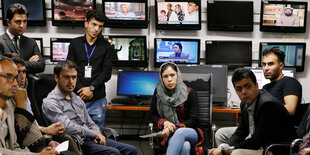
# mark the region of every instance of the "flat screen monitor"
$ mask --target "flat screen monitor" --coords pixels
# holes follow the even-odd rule
[[[263,51],[268,48],[277,47],[282,51],[285,53],[285,60],[284,58],[285,67],[290,68],[295,68],[297,72],[301,72],[304,71],[305,60],[306,56],[306,43],[290,43],[280,42],[282,43],[276,42],[262,42],[260,43],[259,60],[259,64],[260,68],[262,66],[263,56]]]
[[[232,70],[238,68],[247,66],[251,66],[252,62],[252,42],[250,41],[212,41],[208,40],[204,43],[206,43],[206,53],[205,60],[206,64],[213,65],[228,65],[228,69]]]
[[[146,96],[150,97],[153,96],[154,91],[158,82],[159,82],[159,74],[158,72],[146,71],[119,71],[118,74],[117,91],[117,95],[122,96],[140,97]]]
[[[112,62],[113,66],[122,67],[147,67],[148,64],[147,57],[146,36],[104,36],[104,40],[105,39],[110,43],[113,48],[112,58]]]
[[[164,0],[166,1],[160,0],[156,0],[155,3],[155,17],[156,29],[165,30],[200,30],[201,28],[201,4],[200,0]]]
[[[253,1],[213,1],[215,2],[210,4],[208,0],[207,7],[207,22],[208,30],[229,31],[247,31],[249,32],[253,31]]]
[[[67,55],[68,55],[70,42],[73,39],[65,38],[50,38],[50,47],[51,52],[50,54],[51,62],[55,62],[66,61]]]
[[[52,25],[55,26],[83,26],[85,21],[87,12],[96,8],[96,0],[52,0]]]
[[[102,2],[104,15],[105,14],[108,18],[108,20],[105,24],[106,27],[128,28],[147,28],[148,26],[148,1],[146,0],[103,0]]]
[[[287,32],[304,33],[306,30],[307,10],[308,2],[286,1],[268,1],[268,3],[264,3],[262,0],[261,5],[260,30],[260,31],[275,32]]]
[[[43,39],[41,38],[31,38],[35,40],[39,49],[41,54],[43,54]]]
[[[251,68],[252,72],[255,74],[256,78],[259,88],[260,89],[262,89],[264,85],[268,84],[269,82],[270,84],[270,80],[265,78],[263,71],[264,70],[260,67],[256,67],[258,68]],[[285,75],[283,76],[287,76],[295,78],[295,73],[296,73],[294,68],[284,68],[283,67],[282,72]]]
[[[177,64],[199,64],[200,60],[199,61],[200,51],[200,39],[179,39],[173,38],[175,39],[169,38],[171,39],[165,38],[155,38],[154,41],[155,52],[153,53],[155,54],[154,59],[155,67],[158,67],[165,62],[173,62]]]
[[[1,0],[2,16],[3,25],[7,26],[6,17],[6,15],[7,9],[10,4],[17,3],[23,4],[28,10],[28,12],[29,12],[27,25],[30,26],[45,26],[46,24],[45,4],[45,0]]]

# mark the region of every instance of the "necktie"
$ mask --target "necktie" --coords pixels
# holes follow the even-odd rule
[[[18,38],[19,40],[18,36],[15,36],[14,39],[14,43],[17,50],[19,53],[18,42]]]

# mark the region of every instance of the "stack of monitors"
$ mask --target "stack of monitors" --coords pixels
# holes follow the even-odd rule
[[[306,43],[297,43],[271,42],[261,42],[260,45],[259,62],[259,66],[262,66],[263,56],[263,52],[266,48],[267,49],[274,47],[277,47],[282,51],[285,53],[285,60],[284,58],[285,67],[290,68],[295,68],[297,72],[301,72],[304,71],[305,59],[306,55],[305,50],[306,52]]]
[[[4,25],[7,26],[6,17],[6,13],[7,9],[10,4],[19,3],[24,5],[28,10],[28,12],[29,12],[27,25],[30,26],[45,26],[46,24],[45,5],[45,0],[6,0],[2,0],[1,3],[2,16],[2,20]]]
[[[112,62],[113,66],[122,67],[147,67],[148,64],[147,57],[146,36],[104,36],[104,39],[108,41],[111,45],[113,49],[112,58]]]
[[[154,53],[154,66],[157,67],[166,62],[173,62],[177,64],[199,64],[200,62],[199,58],[200,54],[200,40],[198,39],[191,39],[161,38],[155,38],[154,41],[155,52]]]
[[[52,25],[55,26],[81,26],[83,25],[86,18],[87,11],[88,12],[96,8],[96,0],[83,0],[85,1],[77,0],[52,0]]]
[[[66,61],[67,55],[68,55],[70,42],[73,39],[65,38],[50,38],[50,46],[51,52],[50,54],[51,62],[55,62]]]

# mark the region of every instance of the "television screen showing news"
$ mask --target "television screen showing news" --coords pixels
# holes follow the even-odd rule
[[[85,21],[87,12],[94,9],[94,4],[93,0],[86,0],[82,1],[72,0],[54,0],[54,11],[53,9],[54,16],[54,20],[59,21]]]
[[[199,24],[199,4],[198,6],[197,2],[168,2],[158,1],[157,4],[157,14],[158,24]]]
[[[195,64],[199,63],[199,41],[197,40],[190,41],[170,40],[156,39],[156,62],[166,62],[185,63],[190,63]]]
[[[145,45],[145,37],[115,37],[109,36],[111,37],[105,36],[103,37],[110,43],[113,48],[112,60],[115,61],[142,61],[146,59],[145,56]]]
[[[262,25],[265,26],[275,26],[294,27],[304,27],[305,23],[305,17],[306,9],[305,11],[306,5],[298,4],[284,4],[282,3],[280,4],[264,3],[262,7],[263,7],[263,12]]]
[[[145,12],[147,5],[146,7],[146,3],[132,2],[104,2],[105,11],[105,15],[111,20],[139,20],[143,21],[146,20],[146,12]]]
[[[59,61],[66,61],[67,56],[69,51],[69,46],[70,42],[53,42],[52,45],[52,55],[51,55],[53,63],[55,60],[56,62]]]

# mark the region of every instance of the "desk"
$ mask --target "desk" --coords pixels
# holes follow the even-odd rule
[[[150,107],[140,107],[133,105],[114,104],[109,104],[106,106],[106,110],[127,110],[144,111],[149,111],[150,109]],[[240,109],[230,109],[225,106],[221,106],[219,107],[212,107],[212,112],[215,113],[234,113],[235,115],[236,122],[236,126],[238,125],[239,113],[240,115],[241,111]]]

